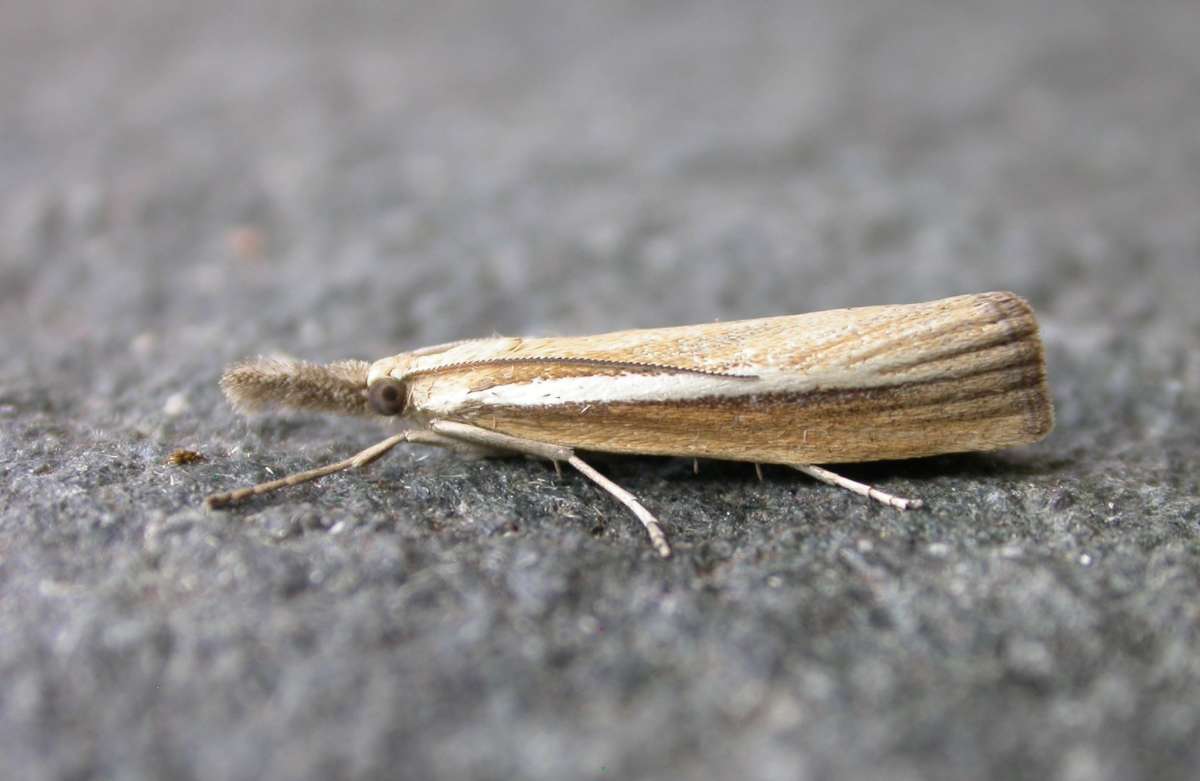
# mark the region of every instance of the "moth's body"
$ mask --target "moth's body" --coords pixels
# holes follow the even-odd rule
[[[1041,439],[1053,423],[1036,320],[1026,303],[1011,294],[983,294],[914,305],[870,307],[740,321],[565,338],[489,338],[404,353],[374,362],[367,383],[390,376],[407,387],[405,415],[421,425],[431,419],[453,420],[513,436],[587,450],[779,463],[832,463],[905,458],[951,452],[1000,449]]]
[[[424,348],[368,363],[352,361],[322,366],[265,358],[230,368],[221,384],[238,408],[254,409],[269,403],[325,411],[402,416],[415,426],[340,464],[209,500],[221,504],[373,460],[400,441],[525,453],[570,462],[639,514],[661,554],[670,551],[658,523],[636,500],[577,459],[574,449],[788,464],[817,477],[902,508],[913,504],[830,473],[812,464],[894,459],[964,451],[991,450],[1039,441],[1053,428],[1053,414],[1036,320],[1027,303],[1012,293],[984,293],[912,305],[868,307],[740,321],[559,338],[486,338]]]

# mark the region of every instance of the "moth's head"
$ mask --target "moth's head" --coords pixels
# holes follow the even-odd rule
[[[403,415],[408,403],[408,387],[401,377],[405,377],[411,361],[410,355],[406,353],[378,360],[369,366],[366,379],[368,403],[373,412],[380,415],[389,416]]]
[[[364,361],[350,360],[321,365],[284,357],[259,357],[232,365],[227,369],[220,382],[222,390],[234,408],[243,413],[255,412],[273,406],[309,411],[364,416],[374,414],[397,414],[403,410],[403,400],[396,412],[385,412],[384,409],[393,409],[396,405],[387,403],[391,393],[376,392],[368,387],[368,375],[371,365]]]

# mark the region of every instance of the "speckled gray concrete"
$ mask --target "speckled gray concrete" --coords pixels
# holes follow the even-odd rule
[[[403,11],[335,2],[293,2],[247,12],[241,3],[6,3],[0,38],[0,773],[5,778],[854,778],[1187,778],[1200,762],[1200,436],[1200,8],[1188,2],[858,3],[700,4],[443,2]],[[900,514],[776,468],[759,484],[749,466],[650,459],[597,459],[663,517],[678,555],[659,561],[631,517],[587,482],[532,461],[470,462],[413,448],[373,467],[218,514],[199,509],[205,493],[339,458],[379,435],[370,424],[299,417],[234,418],[215,387],[223,363],[256,352],[367,358],[468,335],[567,333],[917,300],[988,288],[1020,291],[1042,315],[1060,423],[1045,444],[1010,452],[848,468],[849,474],[928,500],[928,511]],[[164,465],[177,447],[203,452],[200,465]]]

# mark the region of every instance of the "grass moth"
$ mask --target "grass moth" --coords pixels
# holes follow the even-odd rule
[[[570,464],[636,513],[661,556],[671,552],[660,522],[635,497],[582,461],[576,451],[710,458],[785,465],[903,510],[918,504],[835,474],[817,464],[897,459],[967,451],[987,451],[1039,441],[1052,430],[1053,412],[1037,323],[1031,307],[1014,293],[990,292],[909,305],[876,306],[689,326],[623,331],[590,336],[542,338],[490,337],[423,348],[374,361],[344,361],[321,366],[291,359],[259,358],[230,366],[220,384],[234,408],[246,413],[274,405],[321,412],[400,418],[407,427],[344,461],[206,499],[212,508],[347,469],[366,466],[402,442],[441,446],[476,455],[524,454]]]

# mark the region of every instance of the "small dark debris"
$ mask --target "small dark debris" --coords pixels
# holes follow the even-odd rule
[[[167,464],[176,466],[193,464],[202,462],[208,459],[202,454],[195,451],[183,449],[179,449],[172,452],[166,459]]]

